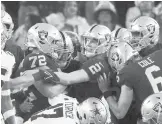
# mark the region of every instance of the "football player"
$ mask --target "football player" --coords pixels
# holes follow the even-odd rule
[[[88,60],[84,62],[80,70],[76,71],[78,74],[71,72],[72,73],[68,73],[68,77],[66,78],[72,79],[71,76],[73,77],[75,74],[78,75],[74,80],[78,80],[79,81],[77,82],[82,84],[73,83],[79,85],[78,87],[81,88],[76,91],[78,91],[80,96],[82,96],[82,98],[93,96],[93,97],[97,97],[99,98],[102,94],[98,88],[97,82],[95,75],[95,74],[93,75],[89,68],[91,68],[91,66],[95,66],[95,64],[98,66],[101,66],[101,72],[103,71],[104,73],[104,64],[106,64],[100,55],[103,56],[105,55],[101,53],[103,53],[106,51],[108,46],[109,46],[110,40],[110,31],[107,27],[100,25],[93,25],[86,33],[81,36],[82,38],[82,55],[84,55],[87,59],[85,60]],[[82,71],[88,74],[88,79],[90,76],[90,79],[84,81],[85,75],[80,71]],[[100,65],[98,63],[101,61]],[[89,83],[87,82],[91,82],[91,84]],[[91,89],[88,88],[92,87],[91,88]],[[84,88],[84,93],[83,91]],[[64,74],[66,74],[65,72]],[[102,65],[103,64],[103,67]],[[92,70],[93,72],[93,69]],[[96,74],[97,76],[97,73]],[[80,75],[80,78],[79,76]],[[82,82],[84,83],[81,83]]]
[[[11,17],[8,13],[3,10],[0,11],[2,11],[1,14],[2,14],[1,17],[1,84],[2,88],[1,97],[1,107],[4,120],[9,124],[16,124],[15,116],[15,112],[14,108],[12,104],[11,98],[10,96],[11,92],[8,86],[11,74],[12,74],[12,71],[15,64],[15,57],[10,52],[4,51],[4,48],[6,43],[8,39],[10,39],[12,34],[14,25]]]
[[[126,42],[130,44],[131,44],[132,36],[131,31],[125,28],[120,28],[118,29],[113,31],[112,33],[112,37],[113,41],[111,42],[116,41],[113,43],[122,42]],[[137,123],[133,120],[136,120],[137,116],[136,118],[135,105],[135,101],[134,99],[129,110],[128,111],[127,115],[122,119],[121,118],[119,124],[120,122],[123,123]]]
[[[51,25],[43,23],[38,23],[30,28],[28,32],[26,46],[27,44],[28,49],[30,49],[31,53],[26,56],[20,67],[20,71],[26,73],[23,71],[30,70],[40,68],[47,68],[47,67],[53,70],[53,71],[57,71],[64,67],[68,65],[72,58],[73,48],[72,42],[71,42],[70,38],[65,36],[65,35],[60,33],[56,28]],[[66,86],[60,85],[55,85],[55,86],[47,84],[45,85],[41,80],[34,85],[29,86],[27,90],[25,93],[30,102],[34,105],[30,112],[23,114],[24,121],[25,121],[34,113],[40,110],[49,106],[48,99],[48,98],[52,98],[63,92],[66,88]],[[21,113],[18,114],[21,116]]]
[[[141,56],[144,57],[154,52],[154,51],[162,49],[162,45],[159,40],[159,29],[160,27],[156,20],[150,17],[146,16],[142,16],[136,19],[132,22],[129,30],[131,31],[132,35],[132,39],[130,44],[137,50],[138,50]]]
[[[162,58],[161,60],[162,54],[162,50],[160,50],[156,52],[135,62],[130,62],[128,58],[127,61],[124,61],[124,65],[127,64],[123,69],[123,63],[122,59],[112,59],[112,55],[113,57],[117,52],[110,51],[109,59],[109,63],[113,69],[114,67],[118,72],[117,80],[118,82],[121,86],[121,92],[120,97],[118,102],[112,97],[111,90],[110,92],[108,87],[107,91],[106,93],[106,89],[104,89],[107,99],[108,104],[109,104],[111,109],[116,116],[116,117],[120,119],[124,117],[126,114],[129,108],[133,98],[133,96],[135,96],[137,113],[140,113],[140,107],[144,99],[150,95],[154,93],[157,93],[162,91]],[[158,41],[154,42],[150,40],[144,40],[144,39],[139,42],[136,47],[137,47],[142,50],[143,49],[147,47],[154,47],[155,45]],[[145,27],[151,26],[150,25],[150,21],[145,21]],[[120,54],[118,58],[124,57],[122,58],[127,58],[127,55],[123,54],[124,55]],[[157,39],[156,33],[155,36],[150,33],[146,35],[151,35],[150,37]],[[156,28],[157,24],[155,22],[154,25],[154,31],[158,30]],[[139,25],[136,25],[137,29],[139,28]],[[118,68],[119,68],[120,71],[118,71]],[[152,22],[151,20],[151,24],[153,24]]]
[[[32,116],[25,124],[38,124],[42,123],[54,124],[52,123],[59,124],[93,124],[91,123],[98,124],[105,124],[108,116],[105,105],[99,99],[92,97],[87,99],[86,100],[79,104],[78,103],[77,101],[73,100],[73,98],[66,99],[64,102],[59,101],[58,104],[51,106],[33,115]]]
[[[141,106],[141,113],[143,122],[147,122],[153,124],[161,124],[162,122],[162,93],[157,93],[153,94],[147,97],[143,102]]]

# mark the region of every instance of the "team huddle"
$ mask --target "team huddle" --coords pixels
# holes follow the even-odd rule
[[[136,121],[140,121],[149,123],[162,124],[162,47],[159,40],[159,25],[152,17],[142,16],[134,20],[131,24],[130,29],[120,28],[112,32],[105,26],[96,24],[90,27],[85,33],[80,36],[74,32],[68,31],[60,31],[52,25],[45,23],[38,23],[32,26],[28,31],[26,42],[28,53],[20,64],[16,72],[18,76],[15,78],[10,78],[16,61],[13,54],[4,49],[6,44],[12,35],[13,29],[13,24],[11,16],[6,12],[1,9],[1,93],[1,123],[10,124],[19,124],[16,116],[21,116],[24,124],[79,124],[117,124],[117,120],[123,119],[131,108],[131,105],[135,107],[137,117]],[[15,108],[12,102],[11,96],[15,91],[20,92],[25,92],[24,97],[34,103],[31,111],[22,116],[20,112]],[[83,93],[86,92],[86,96],[79,96],[79,92]],[[34,98],[29,99],[30,93],[34,94]],[[83,85],[84,90],[77,90]]]

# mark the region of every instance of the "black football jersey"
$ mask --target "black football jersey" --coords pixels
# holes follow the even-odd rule
[[[137,103],[138,109],[139,110],[142,103],[145,98],[154,93],[157,93],[162,91],[162,50],[160,50],[134,63],[132,63],[122,69],[120,73],[118,74],[117,79],[120,85],[122,85],[124,84],[129,87],[133,89],[135,98]]]
[[[22,65],[22,69],[21,67],[20,71],[23,72],[27,70],[31,70],[37,68],[37,67],[46,66],[53,70],[54,71],[58,71],[59,69],[58,65],[48,56],[43,53],[39,52],[41,53],[31,53],[27,55],[24,59]],[[33,114],[38,111],[42,110],[42,109],[47,107],[49,106],[48,99],[48,98],[44,96],[36,89],[34,85],[30,85],[32,86],[29,86],[27,90],[25,92],[26,96],[30,101],[31,102],[32,102],[34,106],[31,110],[30,112],[26,113],[23,117],[25,121],[29,119],[31,116]]]

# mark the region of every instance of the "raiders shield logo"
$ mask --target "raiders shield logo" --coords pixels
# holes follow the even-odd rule
[[[117,53],[113,53],[111,57],[112,60],[115,61],[119,61],[119,54]]]
[[[155,26],[151,24],[147,26],[148,31],[152,34],[155,32]]]
[[[154,111],[158,113],[158,112],[162,113],[162,105],[159,101],[157,104],[156,103],[153,109]]]
[[[41,40],[45,40],[47,38],[48,34],[48,32],[43,30],[42,31],[38,31],[38,35]]]

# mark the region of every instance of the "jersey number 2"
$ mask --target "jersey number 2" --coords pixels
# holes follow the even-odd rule
[[[36,62],[38,59],[39,66],[45,66],[47,64],[46,59],[44,55],[39,55],[37,56],[33,56],[29,58],[29,61],[32,61],[31,68],[35,68],[36,66]]]
[[[162,91],[162,77],[161,76],[154,78],[153,73],[153,72],[157,72],[161,70],[160,69],[158,66],[154,65],[146,69],[145,73],[148,79],[151,84],[152,87],[154,91],[154,93],[158,93],[158,92]]]
[[[96,63],[96,64],[89,67],[89,69],[93,75],[99,72],[100,70],[101,72],[101,65],[103,67],[102,63],[100,62],[98,63]]]

